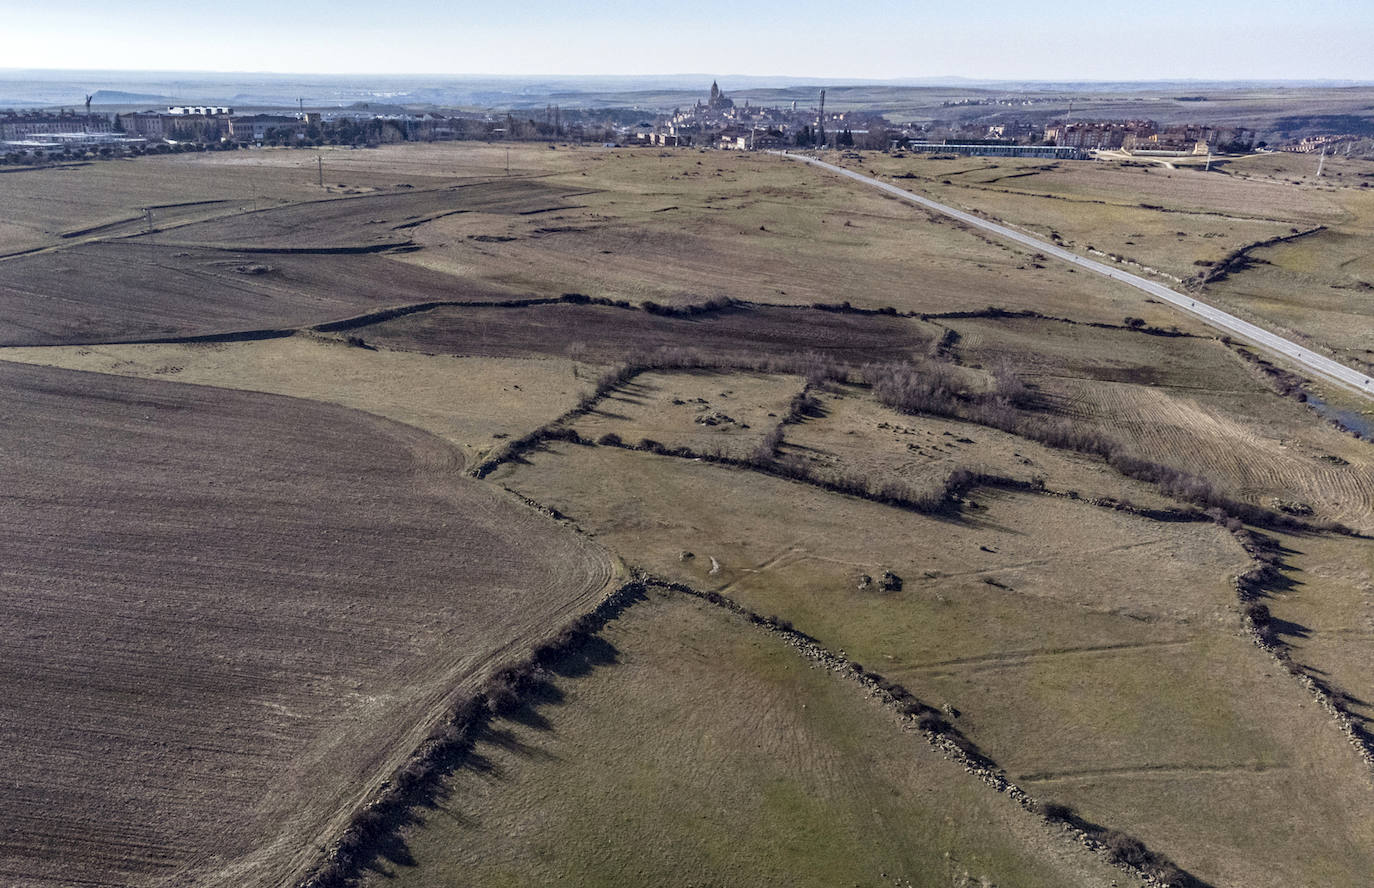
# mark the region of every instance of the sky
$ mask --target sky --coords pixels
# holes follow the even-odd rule
[[[717,0],[671,4],[619,1],[582,4],[558,0],[472,3],[465,0],[150,0],[0,0],[1,68],[20,68],[315,73],[570,75],[702,72],[868,79],[958,76],[982,79],[1095,80],[1218,79],[1374,79],[1374,3],[1369,0],[1192,0],[1121,4],[1075,0],[981,0],[975,3],[927,0],[839,2],[832,0]]]

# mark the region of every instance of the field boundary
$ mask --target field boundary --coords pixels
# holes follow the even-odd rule
[[[1280,636],[1280,631],[1273,621],[1268,608],[1259,601],[1285,585],[1286,581],[1282,572],[1287,566],[1283,560],[1281,548],[1276,540],[1239,526],[1232,532],[1253,563],[1250,569],[1234,578],[1234,586],[1246,634],[1299,684],[1307,690],[1317,704],[1330,716],[1362,761],[1370,782],[1374,787],[1374,735],[1364,728],[1345,702],[1345,694],[1329,682],[1312,674],[1311,668],[1293,659],[1291,648]]]
[[[514,711],[544,682],[539,673],[545,665],[579,650],[595,633],[645,595],[645,583],[637,576],[608,592],[595,607],[549,633],[525,653],[490,671],[475,694],[459,698],[446,708],[424,739],[350,815],[341,835],[331,843],[306,876],[295,881],[298,888],[345,888],[355,883],[368,865],[377,857],[402,828],[415,822],[414,810],[432,803],[440,780],[464,763],[492,716]]]
[[[1255,250],[1295,241],[1328,230],[1327,225],[1318,225],[1311,228],[1294,233],[1274,237],[1244,245],[1232,251],[1215,264],[1201,271],[1191,279],[1184,281],[1184,286],[1202,291],[1207,285],[1227,279],[1232,273],[1244,270],[1252,264],[1249,254]]]

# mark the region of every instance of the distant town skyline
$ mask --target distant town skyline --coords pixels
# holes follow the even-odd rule
[[[974,5],[901,3],[883,0],[848,7],[808,0],[740,5],[714,0],[650,10],[625,0],[583,5],[540,0],[508,5],[416,0],[399,6],[352,0],[302,0],[293,3],[138,0],[116,5],[90,0],[53,4],[0,0],[0,19],[6,23],[5,68],[428,75],[644,75],[703,70],[734,74],[886,80],[949,76],[1012,80],[1321,79],[1370,80],[1374,75],[1369,48],[1374,42],[1374,5],[1318,0],[1299,5],[1271,0],[1215,0],[1205,6],[1174,0],[1122,7],[1070,0],[1051,5],[993,0]]]

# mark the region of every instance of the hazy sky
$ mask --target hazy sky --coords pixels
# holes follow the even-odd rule
[[[0,31],[5,37],[0,66],[11,68],[125,69],[347,73],[628,74],[702,72],[866,78],[949,76],[1052,79],[1317,78],[1374,79],[1374,3],[1369,0],[1158,0],[1130,4],[1077,0],[863,2],[708,0],[668,4],[619,0],[584,5],[564,0],[471,3],[435,0],[0,0]]]

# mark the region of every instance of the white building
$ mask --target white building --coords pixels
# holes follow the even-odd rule
[[[220,106],[169,106],[166,112],[170,115],[194,115],[203,116],[230,115],[233,111],[232,107]]]

